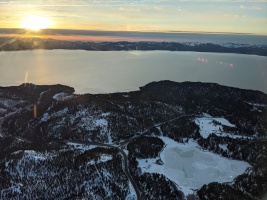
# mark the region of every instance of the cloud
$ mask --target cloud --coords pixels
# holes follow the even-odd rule
[[[265,21],[256,23],[251,23],[260,19],[266,19],[266,14],[263,13],[266,9],[267,4],[255,3],[256,2],[267,2],[267,0],[260,0],[256,1],[248,0],[193,0],[100,0],[9,0],[0,0],[0,27],[19,27],[21,20],[29,15],[34,15],[50,17],[54,24],[54,28],[60,28],[104,30],[143,30],[164,31],[168,30],[183,31],[204,31],[243,32],[255,32],[259,30],[267,32]],[[237,23],[244,26],[236,26]],[[11,18],[4,18],[7,16],[11,16]]]
[[[189,11],[184,9],[178,8],[179,9],[175,9],[180,13],[189,13]]]
[[[109,7],[140,6],[144,6],[144,5],[153,7],[157,8],[161,8],[161,6],[177,6],[182,3],[192,3],[192,5],[196,3],[207,3],[211,4],[215,3],[242,3],[242,4],[250,2],[251,3],[267,3],[267,0],[209,0],[211,1],[203,0],[55,0],[0,0],[0,5],[7,4],[5,5],[14,6],[19,6],[24,7],[29,6],[52,7]],[[242,5],[241,5],[241,9],[248,8]],[[256,7],[252,9],[257,9],[260,7]]]
[[[121,11],[132,12],[141,12],[142,10],[140,8],[136,7],[121,7],[117,10]]]
[[[248,6],[240,5],[240,9],[245,10],[263,10],[263,8],[259,6]]]
[[[224,17],[235,18],[246,18],[246,15],[230,14],[224,14]]]
[[[163,7],[155,6],[154,5],[153,9],[158,11],[162,11],[163,9]]]

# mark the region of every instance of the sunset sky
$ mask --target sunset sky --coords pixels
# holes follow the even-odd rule
[[[195,1],[185,0],[44,0],[0,0],[0,28],[22,28],[23,20],[31,16],[37,16],[50,21],[49,22],[48,28],[59,29],[99,30],[112,31],[150,31],[161,32],[182,31],[205,32],[220,32],[247,33],[267,35],[267,0],[256,1],[250,0],[241,1],[237,0],[217,0],[209,1],[199,0]]]

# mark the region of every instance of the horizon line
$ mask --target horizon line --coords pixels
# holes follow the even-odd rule
[[[22,31],[24,32],[19,32],[15,34],[25,34],[25,32],[39,34],[45,34],[46,31],[61,31],[66,32],[64,31],[69,31],[73,32],[72,34],[79,35],[83,35],[87,32],[90,33],[96,32],[109,33],[148,33],[171,34],[177,34],[181,33],[196,34],[216,34],[235,35],[248,35],[263,36],[267,36],[267,34],[248,33],[232,32],[222,32],[202,31],[181,31],[171,30],[167,31],[149,30],[145,30],[137,31],[139,30],[134,31],[120,30],[106,30],[98,29],[100,30],[94,29],[60,29],[50,28],[42,29],[38,31],[31,30],[23,28],[0,28],[0,33],[5,34],[11,34],[13,33],[8,31]],[[9,32],[10,33],[4,33],[1,31],[5,30]],[[64,34],[70,35],[70,33],[66,33]],[[56,34],[58,33],[53,33]]]

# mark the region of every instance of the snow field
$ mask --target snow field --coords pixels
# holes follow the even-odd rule
[[[165,164],[161,165],[156,164],[156,160],[159,158],[153,159],[137,159],[142,172],[155,173],[163,174],[164,175],[178,185],[179,188],[187,195],[194,192],[193,190],[199,188],[205,184],[212,182],[217,182],[221,183],[226,182],[231,182],[237,176],[242,174],[250,166],[247,162],[232,160],[225,158],[213,153],[201,150],[197,143],[191,140],[185,144],[179,143],[167,137],[160,137],[164,142],[166,146],[160,154],[160,158]]]
[[[93,149],[97,147],[97,145],[87,145],[79,143],[72,142],[68,142],[66,143],[76,149],[83,150],[84,150],[84,151]]]
[[[87,163],[87,165],[94,165],[98,163],[105,162],[106,162],[113,159],[113,156],[111,155],[110,155],[105,154],[101,155],[99,159],[96,161],[92,160]]]
[[[203,113],[203,115],[204,117],[197,118],[195,119],[195,123],[199,126],[200,130],[200,135],[204,138],[208,138],[209,135],[213,133],[214,134],[221,137],[241,138],[245,137],[241,135],[236,135],[232,133],[227,133],[223,131],[223,127],[222,125],[230,127],[235,127],[235,125],[230,123],[229,121],[224,118],[216,118],[209,115],[210,114]],[[246,136],[247,139],[253,139],[253,137],[250,137]]]
[[[200,133],[203,138],[206,138],[212,133],[218,134],[222,134],[223,129],[222,125],[228,126],[230,127],[234,127],[236,126],[232,124],[227,120],[223,118],[204,117],[203,117],[195,119],[195,123],[200,127]],[[223,125],[214,124],[213,122],[215,121],[219,123]]]

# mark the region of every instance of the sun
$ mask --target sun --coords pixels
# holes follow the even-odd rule
[[[29,16],[25,18],[22,22],[22,28],[28,29],[36,31],[38,31],[42,29],[51,28],[51,22],[48,18],[37,16]]]

